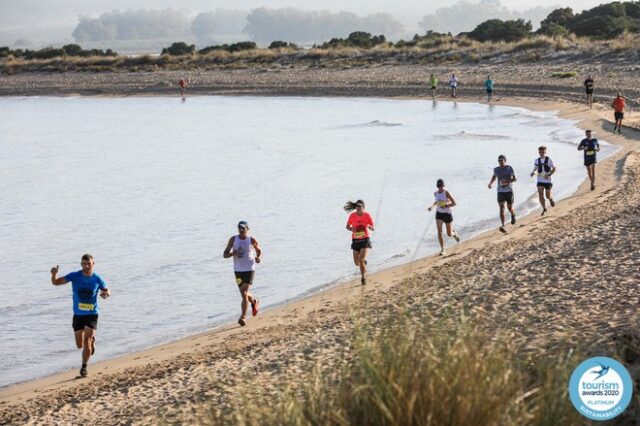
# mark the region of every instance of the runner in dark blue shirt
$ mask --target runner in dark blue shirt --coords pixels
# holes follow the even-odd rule
[[[80,372],[81,377],[87,377],[87,364],[91,355],[95,354],[95,335],[97,328],[99,310],[97,298],[98,294],[105,299],[110,296],[110,291],[100,277],[93,272],[94,260],[90,254],[84,254],[81,260],[82,270],[70,273],[62,277],[57,277],[59,266],[51,268],[51,281],[53,285],[61,285],[71,282],[73,294],[73,308],[74,314],[72,324],[78,349],[83,349],[82,358],[82,366]]]
[[[590,180],[591,186],[591,190],[595,190],[595,167],[597,160],[596,158],[597,152],[601,149],[597,140],[598,139],[592,138],[592,130],[586,130],[586,138],[581,141],[578,147],[578,151],[584,151],[584,164],[587,170],[588,176]]]

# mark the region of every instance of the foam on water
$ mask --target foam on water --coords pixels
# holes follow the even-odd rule
[[[79,366],[80,355],[73,345],[70,287],[52,287],[48,270],[58,263],[64,273],[79,269],[79,256],[88,251],[96,257],[96,270],[112,288],[113,297],[101,303],[97,361],[192,334],[238,318],[239,298],[230,260],[222,259],[222,252],[239,219],[247,220],[264,249],[263,263],[258,266],[254,288],[267,308],[322,290],[355,275],[342,206],[347,199],[363,198],[377,223],[368,265],[378,269],[403,263],[436,251],[434,217],[425,210],[432,202],[435,180],[442,177],[459,204],[454,210],[455,225],[465,239],[498,225],[495,191],[486,188],[498,155],[504,153],[520,178],[515,184],[516,204],[520,216],[534,206],[535,182],[528,177],[539,145],[545,144],[558,167],[554,189],[558,199],[571,195],[585,176],[581,153],[575,148],[583,133],[570,121],[560,119],[552,112],[534,112],[519,108],[413,100],[306,98],[197,97],[183,103],[177,98],[0,98],[0,183],[0,272],[6,280],[0,300],[0,386]],[[599,158],[609,155],[615,148],[605,145]]]

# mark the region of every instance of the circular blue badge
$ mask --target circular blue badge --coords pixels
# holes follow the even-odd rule
[[[633,386],[631,378],[626,368],[620,362],[608,357],[593,357],[582,362],[572,373],[569,384],[569,390],[570,398],[575,408],[584,416],[592,420],[603,421],[611,419],[621,414],[628,406],[632,398]]]

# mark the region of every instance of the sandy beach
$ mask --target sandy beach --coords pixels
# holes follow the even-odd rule
[[[349,344],[355,326],[354,315],[366,305],[367,316],[384,316],[399,299],[438,316],[443,308],[470,306],[485,318],[488,327],[509,332],[520,346],[534,354],[561,346],[590,341],[600,354],[618,353],[620,341],[631,341],[640,348],[640,325],[638,308],[640,233],[640,130],[626,127],[623,135],[611,135],[609,93],[598,96],[593,110],[573,101],[581,101],[580,91],[551,85],[533,77],[531,82],[505,83],[497,104],[560,112],[561,117],[578,121],[578,127],[592,129],[622,149],[598,165],[597,189],[591,192],[584,181],[575,195],[558,203],[548,216],[541,218],[538,210],[523,218],[505,236],[496,229],[452,247],[446,257],[433,256],[372,275],[364,288],[359,282],[348,282],[311,297],[262,313],[245,328],[230,324],[162,346],[92,365],[90,378],[76,381],[76,370],[0,389],[0,424],[157,424],[160,418],[168,422],[185,423],[208,402],[221,412],[234,408],[233,394],[247,377],[265,392],[277,392],[277,384],[321,363],[327,363]],[[244,71],[211,74],[206,84],[193,83],[189,93],[261,94],[414,97],[424,91],[424,74],[417,77],[411,68],[391,77],[383,70],[368,69],[366,76],[344,78],[339,70],[315,70],[313,79],[327,84],[304,86],[305,75],[283,80],[277,72],[266,72],[265,87],[258,90],[242,79],[251,73]],[[0,77],[0,95],[72,95],[122,95],[167,94],[175,89],[165,82],[176,80],[177,73],[133,74],[122,92],[107,90],[118,85],[119,74],[67,75],[62,78],[76,82],[70,86],[56,86],[61,76],[24,74]],[[624,361],[636,381],[640,374],[640,352],[630,351]],[[460,101],[478,101],[482,91],[464,94]],[[637,100],[640,95],[629,80],[626,85]],[[516,72],[515,68],[495,72],[503,77]],[[476,72],[476,79],[493,70],[481,69]],[[192,80],[199,83],[205,78],[194,72]],[[624,123],[638,123],[633,115]]]

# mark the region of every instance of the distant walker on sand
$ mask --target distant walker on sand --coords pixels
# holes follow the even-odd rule
[[[255,271],[255,265],[260,262],[262,251],[257,240],[249,235],[249,227],[247,221],[240,221],[237,226],[238,228],[238,235],[231,237],[228,242],[223,254],[223,258],[228,258],[233,257],[235,278],[242,298],[241,305],[241,315],[238,322],[241,326],[246,326],[246,315],[249,303],[252,308],[252,316],[257,316],[259,307],[259,299],[251,294],[249,290],[253,282]]]
[[[490,74],[485,81],[484,85],[487,93],[488,102],[491,102],[492,100],[494,88],[494,81],[492,80]]]
[[[600,149],[599,143],[597,139],[592,138],[592,130],[585,130],[586,138],[581,141],[577,149],[580,151],[584,151],[584,164],[587,170],[588,176],[591,184],[590,189],[593,190],[595,189],[595,166],[597,161],[596,158],[597,153]]]
[[[59,266],[51,267],[51,283],[56,286],[71,282],[73,294],[73,318],[72,325],[75,335],[76,344],[78,349],[83,349],[82,356],[82,366],[80,370],[80,377],[87,377],[87,365],[90,358],[95,352],[96,348],[95,342],[99,313],[97,296],[98,292],[103,299],[110,297],[110,291],[100,276],[93,272],[94,262],[92,255],[86,254],[81,257],[81,271],[72,272],[62,277],[57,277]]]
[[[429,85],[431,90],[431,94],[432,98],[435,98],[435,95],[437,90],[438,80],[434,75],[435,74],[431,74],[429,81]]]
[[[555,206],[555,202],[552,196],[552,188],[553,184],[551,178],[556,171],[555,165],[552,159],[546,155],[547,148],[543,146],[538,147],[539,153],[539,157],[534,162],[534,167],[530,175],[533,176],[537,173],[537,182],[536,184],[540,203],[543,210],[541,216],[547,215],[547,211],[545,199],[545,194],[552,208]]]
[[[179,81],[179,87],[181,96],[185,96],[186,89],[187,85],[187,81],[183,78],[182,77]]]
[[[584,85],[586,93],[586,102],[590,109],[591,107],[592,109],[593,100],[594,84],[594,80],[593,80],[591,75],[588,75],[587,79],[584,81]]]
[[[351,249],[353,252],[353,263],[360,268],[360,272],[362,285],[367,284],[367,255],[371,246],[371,240],[369,236],[369,231],[375,231],[373,224],[373,219],[370,214],[364,211],[364,201],[358,199],[356,202],[348,201],[343,207],[345,211],[352,212],[347,220],[347,231],[351,231]]]
[[[460,237],[453,228],[453,223],[452,208],[455,207],[456,203],[453,197],[445,188],[445,183],[441,178],[436,181],[437,190],[434,194],[435,201],[428,209],[430,212],[436,205],[436,220],[438,240],[441,250],[439,254],[442,256],[447,254],[444,246],[443,229],[443,223],[446,227],[447,236],[454,238],[458,242],[460,241]]]
[[[457,95],[457,86],[459,82],[458,78],[456,77],[455,73],[452,73],[451,77],[449,79],[449,84],[451,91],[451,97],[456,99]]]
[[[514,195],[512,185],[517,179],[513,168],[506,163],[506,156],[502,155],[499,155],[498,160],[499,166],[494,168],[493,174],[487,188],[491,189],[494,182],[498,179],[497,192],[497,201],[499,205],[501,225],[499,229],[501,232],[506,233],[505,224],[505,204],[511,215],[511,224],[515,226],[516,220],[515,212],[513,208],[514,200]]]

